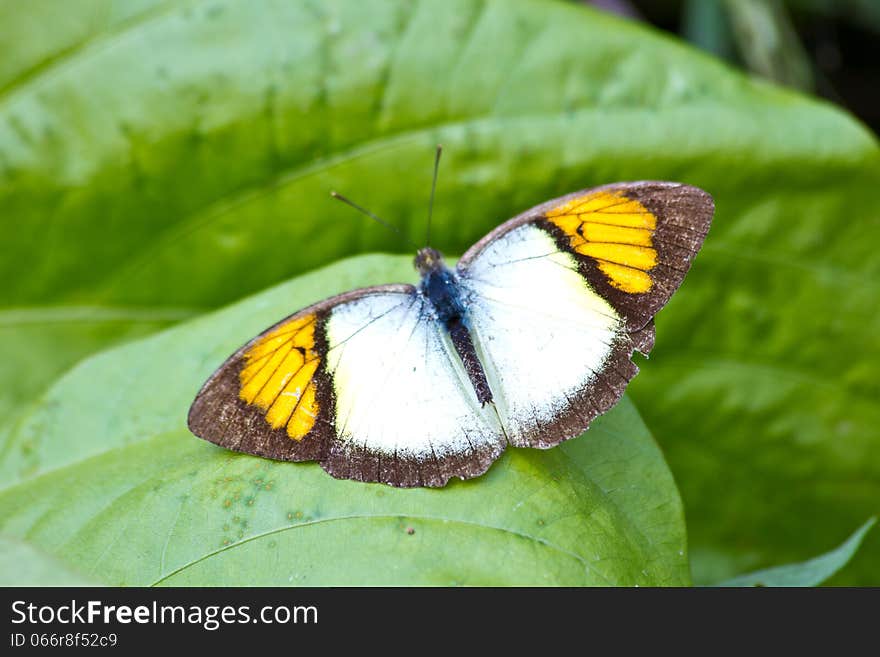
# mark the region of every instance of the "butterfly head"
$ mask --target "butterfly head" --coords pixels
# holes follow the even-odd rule
[[[439,251],[430,247],[425,247],[418,250],[414,260],[414,265],[417,271],[423,276],[431,272],[445,267],[442,255]]]

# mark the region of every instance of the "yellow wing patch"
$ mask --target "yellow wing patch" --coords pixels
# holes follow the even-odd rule
[[[315,339],[314,334],[316,318],[313,314],[297,318],[281,325],[260,338],[244,353],[244,365],[240,373],[240,398],[250,404],[254,404],[266,412],[266,419],[275,430],[286,426],[287,435],[294,440],[302,440],[315,423],[319,408],[316,398],[313,377],[320,362],[320,356],[315,350]]]
[[[652,236],[656,226],[656,217],[638,201],[628,198],[619,192],[601,191],[573,199],[546,213],[547,219],[567,234],[572,249],[581,254],[594,258],[599,268],[608,278],[613,287],[629,293],[644,293],[649,291],[653,284],[649,271],[657,265],[657,252],[653,245]]]

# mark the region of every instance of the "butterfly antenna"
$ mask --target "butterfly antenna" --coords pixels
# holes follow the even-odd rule
[[[434,201],[440,160],[442,152],[442,145],[438,144],[436,148],[431,191],[429,204],[427,225],[426,232],[426,238],[425,242],[426,246],[430,246],[430,232]]]
[[[330,196],[350,206],[365,215],[371,218],[377,222],[405,239],[412,246],[417,249],[419,249],[419,247],[409,240],[396,225],[394,225],[386,221],[345,197],[339,194],[335,191],[331,191]]]

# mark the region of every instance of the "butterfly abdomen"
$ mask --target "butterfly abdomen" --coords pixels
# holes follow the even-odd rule
[[[492,395],[485,372],[479,359],[469,332],[462,322],[454,322],[448,328],[451,340],[472,384],[478,400],[482,406],[492,401]]]

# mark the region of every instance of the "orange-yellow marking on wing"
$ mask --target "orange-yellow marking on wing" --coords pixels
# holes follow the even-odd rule
[[[581,224],[581,231],[585,240],[590,242],[628,244],[648,247],[652,247],[652,238],[651,231],[647,229],[626,228],[587,221]]]
[[[286,355],[252,402],[266,411],[280,395],[289,381],[303,368],[304,360],[303,354],[297,349],[288,344],[283,347],[278,351],[286,350]]]
[[[290,424],[293,421],[295,414],[298,418],[302,411],[308,410],[309,404],[304,404],[304,395],[306,390],[311,384],[312,378],[320,361],[316,359],[306,363],[296,371],[276,398],[267,413],[267,421],[276,429]],[[317,415],[317,408],[313,412]]]
[[[575,198],[546,213],[547,218],[568,236],[571,248],[581,254],[594,258],[612,286],[627,293],[646,293],[653,287],[651,276],[647,273],[657,265],[657,252],[653,244],[652,236],[656,226],[656,217],[638,201],[628,198],[620,192],[602,191]]]
[[[304,330],[307,333],[308,339],[312,339],[313,335],[314,320],[313,316],[306,316],[281,325],[265,335],[247,351],[246,356],[250,362],[275,351],[289,340],[291,336],[296,335]],[[311,321],[305,321],[312,317]]]
[[[240,397],[248,403],[254,403],[257,396],[268,380],[275,372],[291,348],[289,345],[284,345],[272,354],[262,368],[248,380],[242,380],[242,387],[240,391]]]
[[[656,217],[639,202],[625,197],[621,192],[602,191],[575,198],[547,212],[547,217],[551,218],[575,215],[590,215],[588,219],[580,218],[591,222],[654,230],[656,226]]]
[[[287,424],[287,430],[288,436],[295,440],[301,440],[314,424],[318,413],[318,406],[315,396],[315,385],[312,381],[305,389],[300,403]]]
[[[315,350],[315,315],[307,315],[281,325],[259,339],[244,353],[244,364],[240,373],[240,394],[241,399],[266,411],[266,420],[275,430],[286,426],[288,437],[300,441],[312,427],[318,414],[319,406],[315,397],[315,385],[312,380],[320,362],[319,354]]]
[[[602,261],[599,265],[599,269],[608,276],[610,281],[613,286],[626,292],[633,293],[648,292],[652,286],[652,281],[650,275],[646,272],[621,265]]]
[[[656,264],[656,252],[653,248],[612,243],[600,243],[587,242],[576,248],[577,252],[592,257],[597,260],[614,263],[641,270],[646,272],[652,269]]]

